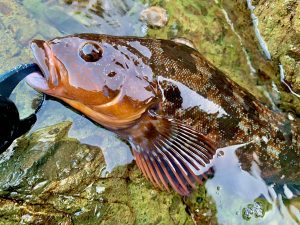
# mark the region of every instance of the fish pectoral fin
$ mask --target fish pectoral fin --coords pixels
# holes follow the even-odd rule
[[[211,161],[216,152],[216,148],[212,141],[202,134],[178,121],[172,119],[159,116],[149,112],[130,132],[130,141],[132,145],[135,158],[138,166],[147,179],[151,181],[155,186],[169,191],[170,187],[178,193],[182,195],[187,195],[196,187],[196,183],[202,184],[211,168]]]

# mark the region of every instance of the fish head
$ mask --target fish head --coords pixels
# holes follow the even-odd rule
[[[32,41],[31,48],[42,73],[32,73],[26,79],[28,84],[35,89],[46,94],[56,97],[68,103],[75,108],[93,119],[95,114],[105,115],[108,120],[133,120],[139,117],[151,105],[157,102],[157,88],[153,81],[151,68],[147,63],[147,57],[139,53],[139,52],[129,40],[115,37],[95,34],[80,34],[53,39],[49,41],[37,40]],[[103,124],[103,120],[94,119],[98,123]],[[104,125],[109,126],[106,120]]]

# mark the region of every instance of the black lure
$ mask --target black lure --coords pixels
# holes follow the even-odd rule
[[[18,110],[16,106],[9,98],[10,95],[19,82],[32,72],[40,72],[39,67],[35,64],[25,64],[17,67],[11,70],[0,76],[0,153],[4,152],[11,144],[14,140],[27,132],[32,126],[36,121],[36,117],[35,113],[31,115],[24,119],[20,120]],[[38,111],[41,105],[36,109],[36,113]]]

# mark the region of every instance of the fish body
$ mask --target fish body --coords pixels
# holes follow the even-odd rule
[[[197,51],[185,45],[168,40],[161,40],[131,37],[118,37],[95,34],[79,34],[47,41],[33,40],[32,48],[43,75],[34,72],[26,79],[29,85],[42,92],[60,99],[86,115],[96,122],[128,139],[131,144],[138,165],[146,177],[155,185],[162,189],[172,188],[182,195],[187,195],[195,185],[206,178],[205,174],[218,148],[236,144],[249,143],[237,151],[243,169],[250,170],[254,158],[258,162],[264,177],[270,177],[275,174],[288,175],[289,171],[283,159],[294,157],[293,169],[300,167],[299,162],[299,125],[297,121],[291,121],[283,114],[273,112],[257,100],[249,93],[231,80],[222,72],[215,67]],[[293,178],[297,177],[299,174],[292,174]]]

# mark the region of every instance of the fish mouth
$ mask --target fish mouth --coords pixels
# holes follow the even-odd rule
[[[60,76],[58,68],[59,63],[52,51],[49,44],[45,41],[41,40],[33,40],[31,44],[31,48],[33,52],[36,61],[42,73],[36,72],[34,72],[30,74],[26,77],[26,82],[33,88],[39,91],[46,93],[48,92],[55,87],[58,86],[58,80]]]

